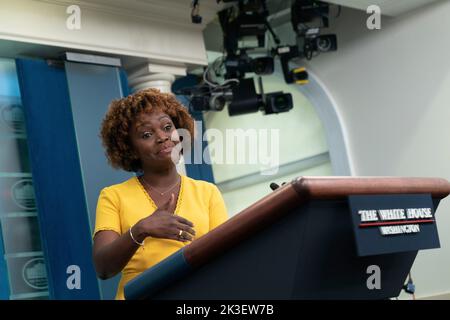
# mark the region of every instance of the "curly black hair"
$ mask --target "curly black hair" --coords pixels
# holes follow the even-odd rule
[[[124,98],[112,101],[106,114],[102,122],[100,135],[108,161],[112,167],[122,169],[131,172],[136,172],[142,170],[140,159],[134,152],[129,134],[132,124],[141,113],[150,113],[155,110],[159,110],[169,115],[172,121],[177,129],[186,129],[194,138],[194,120],[188,112],[187,108],[180,103],[173,94],[167,93],[163,93],[156,89],[146,89],[130,95]]]

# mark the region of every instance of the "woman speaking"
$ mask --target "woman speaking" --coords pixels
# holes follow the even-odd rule
[[[97,206],[93,250],[93,260],[99,278],[107,279],[123,272],[115,299],[124,299],[123,289],[126,283],[150,267],[161,261],[195,239],[205,234],[226,220],[227,216],[225,204],[218,188],[212,183],[192,179],[177,172],[175,163],[180,157],[180,136],[177,129],[185,129],[194,138],[194,120],[172,94],[162,93],[155,89],[149,89],[112,102],[102,123],[101,136],[108,160],[112,167],[138,173],[133,177],[121,183],[104,188],[100,193]]]

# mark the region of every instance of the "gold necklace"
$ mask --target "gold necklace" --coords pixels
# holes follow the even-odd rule
[[[178,183],[182,180],[180,179],[173,185],[168,189],[163,192],[162,192],[149,184],[146,180],[143,175],[141,177],[145,184],[150,188],[156,191],[162,196],[164,196],[164,194],[171,190],[178,185]]]

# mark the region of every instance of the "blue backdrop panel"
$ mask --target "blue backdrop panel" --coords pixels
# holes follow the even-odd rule
[[[8,280],[8,275],[6,263],[6,259],[4,259],[4,246],[2,232],[1,227],[0,230],[0,300],[5,300],[9,299],[10,292]]]
[[[95,219],[97,200],[102,188],[128,180],[133,174],[120,170],[115,170],[108,164],[99,135],[101,123],[112,100],[121,98],[123,95],[122,90],[127,88],[126,78],[121,77],[121,73],[117,67],[89,64],[66,62],[65,65],[75,130],[76,134],[85,192],[89,214],[91,228],[92,232],[95,225]],[[103,299],[114,299],[120,278],[120,274],[110,279],[99,282]]]
[[[205,148],[209,145],[207,141],[203,141],[203,137],[198,136],[197,139],[202,139],[201,144],[202,163],[196,165],[195,163],[186,165],[186,171],[189,177],[196,179],[208,181],[214,184],[214,179],[212,165],[206,163],[203,157]],[[196,121],[201,123],[201,131],[204,135],[206,129],[204,123],[203,115],[202,112],[191,112],[191,114]],[[209,157],[209,154],[205,154],[205,157]],[[194,155],[190,158],[194,159]]]
[[[109,105],[113,99],[118,99],[122,97],[122,87],[119,68],[101,65],[66,62],[65,67],[73,119],[86,197],[88,208],[91,230],[94,231],[96,205],[101,189],[108,186],[125,181],[131,177],[132,173],[113,169],[108,163],[100,137],[100,127]]]
[[[55,299],[99,299],[99,288],[92,262],[91,236],[79,157],[66,77],[65,69],[47,65],[46,61],[17,59],[16,61],[25,116],[31,165],[34,181],[34,185],[44,252],[47,264],[50,298]],[[77,265],[81,271],[81,289],[69,289],[67,285],[68,274],[66,269],[71,265]]]
[[[127,75],[125,71],[122,69],[120,69],[120,79],[122,91],[122,96],[125,97],[129,95],[130,93],[130,89],[128,83]]]

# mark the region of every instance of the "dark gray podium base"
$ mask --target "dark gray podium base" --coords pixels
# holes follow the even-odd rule
[[[252,236],[241,244],[190,274],[182,280],[172,284],[157,293],[151,299],[211,300],[226,299],[232,300],[249,299],[261,300],[298,299],[384,299],[398,296],[418,251],[365,257],[357,257],[351,219],[347,201],[314,201],[288,215],[271,226]],[[372,265],[378,265],[381,270],[381,289],[368,290],[367,285],[368,274],[366,269]]]

